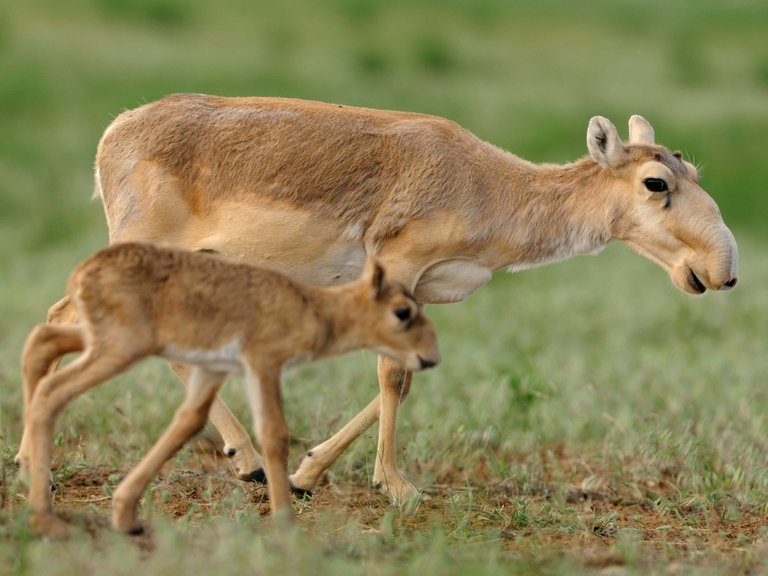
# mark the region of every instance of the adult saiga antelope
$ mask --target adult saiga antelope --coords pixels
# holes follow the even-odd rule
[[[96,156],[96,194],[103,199],[111,242],[138,240],[217,253],[279,270],[297,279],[326,286],[356,278],[367,255],[377,255],[391,276],[412,291],[419,303],[462,302],[501,268],[516,270],[599,250],[615,238],[662,267],[679,289],[694,294],[733,287],[737,279],[737,246],[713,199],[699,186],[697,170],[677,153],[655,144],[653,128],[639,115],[629,119],[629,142],[623,144],[613,124],[603,117],[592,117],[587,130],[588,156],[566,165],[533,164],[481,140],[449,120],[428,115],[357,108],[299,100],[272,98],[225,98],[200,95],[173,95],[119,115],[103,134]],[[382,355],[378,364],[380,395],[332,438],[309,451],[291,480],[295,488],[309,490],[338,455],[381,415],[379,442],[373,480],[396,501],[410,498],[416,490],[395,467],[394,426],[398,404],[409,390],[412,375]],[[223,403],[216,401],[211,415],[242,478],[262,478],[261,461],[244,431]],[[52,321],[72,321],[74,316],[66,298],[50,308]]]
[[[290,513],[290,491],[287,468],[288,432],[280,396],[280,377],[283,366],[336,355],[360,348],[372,348],[412,371],[436,365],[440,358],[433,326],[404,287],[386,280],[381,266],[369,257],[361,279],[341,286],[322,287],[295,282],[274,271],[230,262],[218,257],[138,243],[116,244],[88,259],[72,273],[67,290],[80,319],[75,326],[43,324],[32,330],[22,355],[25,390],[24,466],[30,473],[30,502],[34,512],[32,519],[40,531],[53,536],[68,532],[68,526],[53,513],[49,491],[50,457],[55,416],[74,398],[152,354],[192,366],[185,399],[169,427],[142,461],[114,491],[113,525],[120,531],[140,532],[136,511],[139,498],[164,462],[204,425],[210,405],[228,372],[244,372],[256,432],[264,452],[272,512]],[[67,352],[85,350],[76,361],[45,377],[51,365]]]

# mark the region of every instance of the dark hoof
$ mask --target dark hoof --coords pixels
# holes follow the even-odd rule
[[[140,536],[144,534],[145,534],[145,528],[143,525],[139,524],[139,525],[135,527],[130,529],[126,534],[130,536]]]
[[[267,484],[267,478],[263,468],[259,468],[243,476],[241,476],[241,480],[248,482],[253,482],[263,484]]]
[[[59,485],[54,482],[50,482],[49,487],[50,492],[53,493],[57,492],[59,489]]]
[[[300,499],[310,499],[313,495],[313,491],[311,490],[300,488],[295,486],[291,483],[290,488],[293,495]]]

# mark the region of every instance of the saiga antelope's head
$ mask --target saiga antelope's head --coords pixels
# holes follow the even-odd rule
[[[604,117],[591,118],[587,135],[588,148],[593,159],[610,174],[612,193],[618,200],[613,226],[613,236],[663,268],[678,288],[691,294],[702,294],[706,289],[725,290],[732,288],[737,282],[738,251],[734,237],[723,221],[718,207],[712,198],[699,186],[697,168],[682,159],[682,155],[655,144],[653,127],[643,118],[636,115],[629,120],[629,143],[622,143],[613,124]]]

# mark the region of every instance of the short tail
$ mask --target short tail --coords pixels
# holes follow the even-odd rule
[[[47,315],[47,322],[50,324],[73,324],[77,323],[78,317],[70,296],[68,295],[49,307]]]

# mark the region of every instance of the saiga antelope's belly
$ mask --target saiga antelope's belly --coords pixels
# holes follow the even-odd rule
[[[244,205],[232,203],[220,207],[214,217],[192,219],[184,232],[174,243],[196,250],[213,250],[228,257],[277,270],[295,279],[313,284],[330,285],[345,283],[360,277],[367,253],[362,238],[362,227],[354,224],[345,226],[317,216],[310,211],[282,206],[272,203]],[[386,258],[396,279],[410,287],[415,286],[414,295],[421,303],[445,303],[462,301],[478,288],[490,280],[492,272],[472,258],[456,257],[444,253],[444,246],[436,246],[435,253],[421,251],[418,257],[406,245],[396,242],[396,255],[385,247]]]
[[[365,253],[360,230],[353,226],[342,227],[328,220],[320,218],[306,210],[285,207],[270,203],[259,205],[223,204],[214,216],[201,219],[193,216],[178,243],[194,250],[213,250],[231,258],[277,270],[295,279],[310,283],[325,285],[339,284],[357,279],[361,274],[365,259]]]

